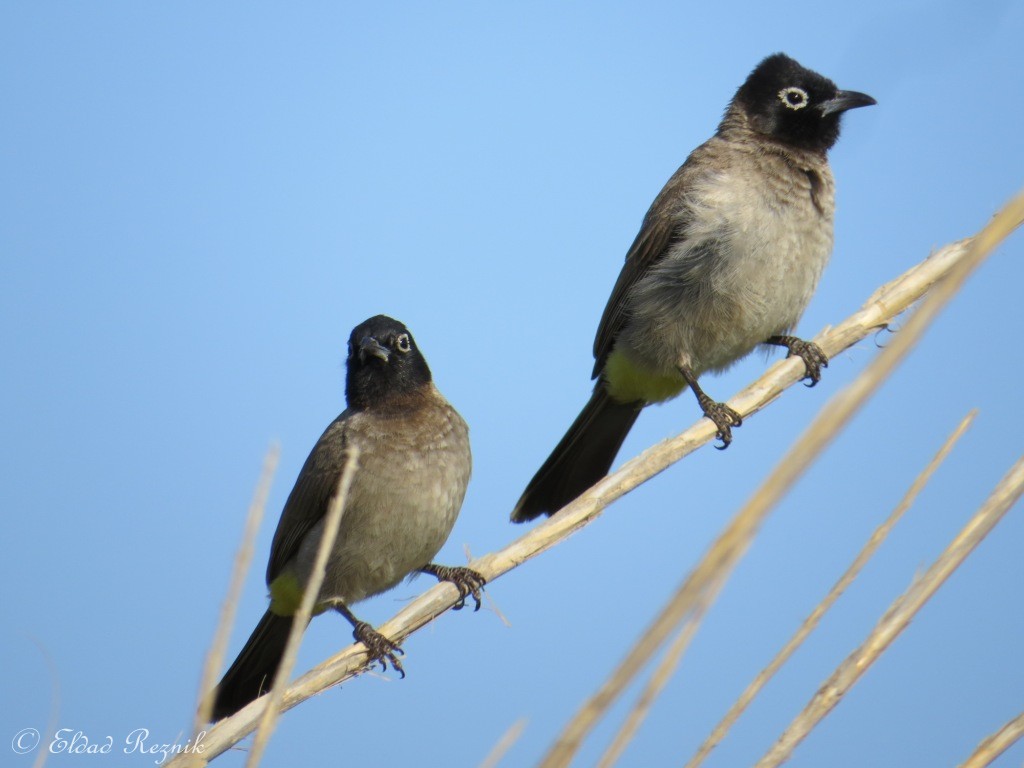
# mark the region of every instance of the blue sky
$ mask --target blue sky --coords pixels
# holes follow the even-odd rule
[[[370,315],[387,312],[411,326],[442,390],[471,424],[476,470],[459,524],[439,559],[452,564],[502,546],[523,531],[506,523],[518,493],[587,399],[595,325],[644,211],[669,175],[713,131],[732,92],[761,57],[781,49],[845,87],[875,95],[879,105],[849,114],[831,160],[837,181],[836,251],[799,329],[806,338],[855,311],[874,289],[945,243],[973,233],[1023,185],[1024,5],[1005,2],[895,4],[869,1],[832,7],[822,3],[440,4],[5,4],[0,10],[0,208],[0,404],[3,514],[0,751],[22,727],[45,728],[52,695],[44,648],[60,679],[59,726],[118,743],[140,726],[167,742],[188,725],[199,676],[263,453],[276,439],[283,452],[231,647],[234,654],[265,607],[264,564],[279,510],[313,441],[343,407],[343,361],[349,329]],[[957,532],[1021,451],[1019,299],[1024,249],[1018,233],[972,280],[901,369],[779,507],[706,620],[681,668],[621,764],[631,766],[680,765],[831,584],[963,415],[978,406],[977,423],[857,583],[706,764],[726,767],[754,762],[893,600]],[[506,765],[532,765],[818,409],[877,354],[870,339],[834,361],[815,390],[796,388],[742,427],[726,453],[705,448],[614,505],[596,524],[488,589],[509,627],[492,612],[449,614],[407,643],[406,680],[363,676],[284,715],[264,764],[476,765],[515,719],[529,720]],[[982,738],[1021,711],[1024,642],[1024,521],[1015,509],[792,759],[792,766],[952,765]],[[687,395],[644,413],[625,445],[622,460],[693,423],[700,413]],[[325,615],[309,628],[298,663],[303,671],[351,640],[344,620]],[[704,387],[723,400],[759,374],[766,361],[756,354]],[[357,607],[359,616],[380,623],[427,584],[417,581]],[[587,744],[579,764],[593,764],[625,710],[621,704]],[[114,754],[92,763],[146,765],[147,758]],[[56,754],[48,765],[81,765],[88,757]],[[996,765],[1020,765],[1021,744]],[[244,752],[232,752],[219,765],[242,765]]]

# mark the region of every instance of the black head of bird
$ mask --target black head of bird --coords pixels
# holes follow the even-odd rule
[[[727,111],[726,121],[738,113],[742,114],[752,129],[765,136],[796,147],[824,152],[833,146],[838,138],[841,116],[846,110],[876,104],[875,99],[863,93],[841,90],[829,79],[804,67],[785,54],[777,53],[766,58],[754,69],[737,92]]]
[[[431,373],[410,332],[403,323],[384,315],[378,315],[363,322],[352,331],[348,346],[346,395],[350,408],[385,407],[390,403],[398,403],[410,396],[420,392],[431,382]]]

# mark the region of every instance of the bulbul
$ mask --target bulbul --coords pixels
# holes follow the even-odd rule
[[[479,610],[483,576],[467,568],[440,566],[431,562],[448,537],[459,514],[471,472],[471,456],[467,424],[435,387],[427,364],[407,327],[392,318],[379,314],[353,329],[348,344],[346,387],[347,409],[328,426],[310,453],[285,504],[272,544],[266,576],[271,604],[251,636],[215,690],[214,719],[226,717],[267,691],[281,660],[290,628],[317,553],[328,505],[337,488],[350,445],[359,447],[358,461],[314,613],[335,609],[353,624],[355,638],[366,645],[372,658],[386,667],[387,660],[404,675],[395,644],[353,615],[349,606],[394,587],[405,577],[420,571],[457,584],[463,599],[472,594]]]
[[[601,319],[594,344],[596,383],[590,400],[523,493],[510,517],[517,523],[559,510],[606,474],[643,406],[671,399],[689,387],[705,415],[715,423],[723,449],[732,441],[731,427],[742,424],[738,412],[708,396],[697,383],[703,372],[721,372],[760,345],[784,346],[803,359],[812,386],[828,360],[817,346],[790,335],[812,296],[833,245],[834,185],[826,154],[839,137],[841,115],[848,110],[877,103],[864,93],[839,90],[834,83],[781,53],[763,59],[736,92],[714,136],[691,153],[654,200],[629,251]]]

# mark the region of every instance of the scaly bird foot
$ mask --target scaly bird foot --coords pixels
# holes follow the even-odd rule
[[[704,395],[698,398],[699,404],[705,416],[711,420],[718,429],[717,436],[723,443],[715,448],[722,450],[728,447],[732,440],[731,426],[742,426],[742,418],[739,413],[724,403],[717,402]]]
[[[440,581],[445,581],[453,583],[459,589],[460,599],[453,607],[454,610],[461,610],[465,605],[466,598],[472,596],[475,602],[474,612],[481,608],[481,592],[487,580],[475,570],[466,567],[429,564],[420,571],[434,576]]]
[[[401,648],[365,622],[357,621],[354,625],[353,635],[356,640],[363,643],[367,648],[369,657],[368,666],[376,662],[380,664],[382,671],[386,671],[389,660],[393,667],[404,679],[405,673],[398,656],[404,654]]]
[[[805,366],[805,379],[810,379],[809,388],[814,386],[821,380],[821,370],[828,367],[828,357],[818,345],[792,336],[773,336],[768,339],[768,343],[788,348],[788,357],[797,356],[801,358]]]
[[[722,442],[722,446],[715,446],[720,450],[724,450],[732,441],[731,426],[741,426],[742,420],[740,414],[726,404],[715,401],[706,394],[699,385],[696,374],[688,365],[680,365],[678,370],[695,395],[704,415],[712,421],[717,428],[717,436]]]

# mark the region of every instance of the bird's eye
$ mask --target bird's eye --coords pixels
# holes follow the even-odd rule
[[[796,86],[782,89],[778,94],[779,98],[786,107],[794,110],[798,110],[806,106],[809,101],[809,97],[806,91]]]
[[[398,351],[402,353],[408,353],[411,349],[411,340],[409,335],[403,333],[396,338],[395,342],[395,346]]]

